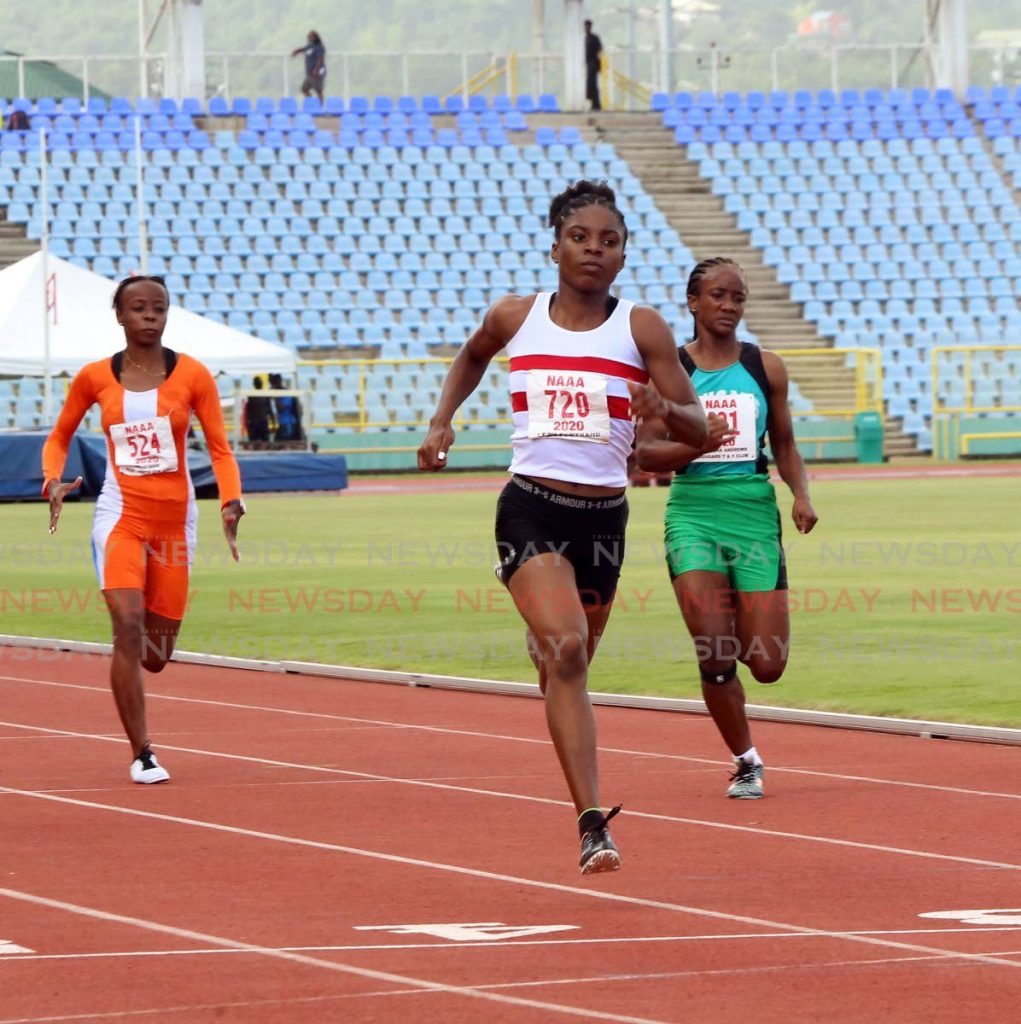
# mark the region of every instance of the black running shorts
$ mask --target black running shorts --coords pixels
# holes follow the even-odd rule
[[[496,573],[505,585],[522,564],[536,555],[554,553],[567,560],[574,568],[578,592],[585,607],[609,604],[615,593],[624,557],[628,505],[625,493],[605,498],[578,497],[548,488],[526,477],[516,475],[511,478],[498,498],[495,531],[500,563]]]

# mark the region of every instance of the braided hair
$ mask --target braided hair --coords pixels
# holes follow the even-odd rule
[[[720,266],[731,266],[743,275],[743,270],[735,260],[724,256],[718,256],[705,259],[696,264],[689,276],[685,293],[689,297],[699,295],[701,287],[702,280],[709,271]],[[692,341],[697,340],[697,321],[693,316],[693,328]]]
[[[570,215],[587,206],[598,205],[610,210],[619,219],[623,232],[623,246],[627,243],[628,231],[623,215],[616,205],[615,192],[606,181],[596,182],[588,180],[580,180],[553,198],[550,205],[548,223],[554,230],[555,238],[559,241],[564,224]]]
[[[159,275],[133,275],[124,279],[119,282],[113,296],[112,305],[113,309],[119,312],[121,308],[123,291],[129,286],[135,283],[143,281],[151,281],[161,286],[167,295],[168,305],[170,300],[169,291],[166,285],[164,277]]]

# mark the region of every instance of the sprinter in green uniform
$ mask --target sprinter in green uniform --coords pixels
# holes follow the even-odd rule
[[[808,533],[818,521],[809,499],[806,471],[795,443],[787,399],[788,377],[781,357],[735,337],[748,294],[741,267],[723,256],[700,261],[689,277],[686,296],[695,324],[692,342],[678,351],[706,411],[723,418],[710,418],[709,438],[700,450],[672,440],[663,421],[647,420],[639,430],[636,455],[640,468],[651,471],[676,470],[665,512],[665,543],[668,568],[684,620],[694,640],[706,706],[736,761],[727,796],[751,800],[763,796],[763,765],[752,739],[736,663],[743,663],[759,683],[778,681],[786,666],[790,636],[786,571],[781,539],[780,516],[763,449],[767,432],[776,467],[794,495],[792,517],[799,532]]]

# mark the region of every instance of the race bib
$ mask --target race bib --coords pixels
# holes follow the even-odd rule
[[[532,439],[555,438],[587,441],[607,444],[610,440],[610,419],[607,396],[607,378],[600,374],[584,372],[568,372],[553,370],[528,370],[527,382],[528,437]]]
[[[176,471],[178,467],[178,458],[169,417],[161,416],[131,422],[111,425],[110,435],[114,448],[115,463],[124,475],[137,476]]]
[[[747,393],[711,393],[699,396],[706,413],[724,416],[728,419],[730,426],[738,432],[719,449],[705,454],[692,461],[697,463],[755,461],[758,454],[756,423],[758,402],[754,395]]]

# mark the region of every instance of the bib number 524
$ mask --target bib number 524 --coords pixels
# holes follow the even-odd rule
[[[150,435],[138,434],[129,435],[126,439],[132,459],[143,458],[160,455],[162,451],[157,434],[155,432]]]

